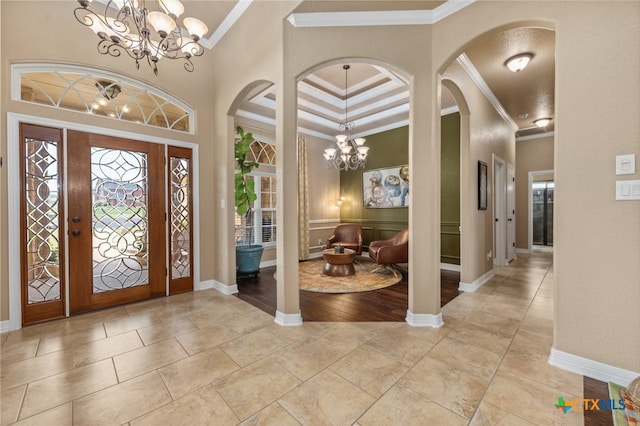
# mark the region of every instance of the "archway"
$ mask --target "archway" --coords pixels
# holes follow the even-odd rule
[[[510,72],[505,65],[507,59],[520,51],[531,52],[533,69],[540,73],[543,66],[545,78],[551,78],[550,84],[545,80],[542,84],[553,87],[554,36],[550,26],[545,26],[538,22],[519,22],[496,27],[474,37],[452,54],[439,69],[443,86],[450,90],[456,99],[465,99],[469,114],[466,120],[465,141],[461,141],[461,261],[463,265],[460,288],[466,291],[473,291],[494,277],[493,264],[504,265],[515,252],[515,219],[519,216],[514,208],[506,209],[514,189],[510,178],[507,183],[506,171],[511,171],[511,177],[515,167],[515,138],[517,130],[534,130],[526,124],[542,114],[553,115],[553,101],[549,109],[540,107],[525,112],[525,102],[517,102],[533,96],[508,97],[503,87],[497,86],[496,75],[512,84],[512,93],[518,86],[515,79],[528,77],[524,71],[520,74]],[[488,165],[488,182],[494,182],[494,157],[504,159],[505,179],[501,180],[504,188],[500,188],[500,194],[505,194],[506,202],[499,203],[501,210],[497,211],[494,202],[497,193],[493,187],[486,188],[488,206],[486,210],[478,205],[479,184],[476,169],[481,162]],[[497,53],[503,56],[493,57],[493,53],[485,45],[498,40],[504,45]],[[495,241],[494,233],[498,234],[501,244],[498,251]],[[507,241],[509,236],[513,236],[513,241]],[[536,43],[545,45],[540,48]]]
[[[225,180],[228,184],[226,191],[229,195],[228,199],[231,200],[234,193],[234,177],[236,166],[232,148],[237,136],[236,130],[238,126],[243,127],[247,133],[251,132],[256,143],[264,144],[264,148],[274,145],[275,135],[275,106],[270,114],[261,119],[269,123],[262,126],[247,112],[251,101],[273,91],[274,83],[267,80],[257,80],[245,86],[234,99],[227,112],[227,126],[226,131],[229,147],[227,161],[228,167]],[[228,282],[235,283],[229,288],[218,289],[226,293],[237,293],[237,287],[235,274],[236,268],[235,246],[238,241],[238,234],[246,224],[238,223],[238,217],[231,205],[226,210],[225,222],[227,226],[221,231],[229,249],[226,258],[226,263],[228,274]],[[262,179],[265,175],[275,176],[275,165],[273,163],[268,165],[269,170],[266,174],[259,172],[252,175],[251,179]],[[270,262],[275,263],[276,252],[275,247],[275,239],[269,238],[270,248],[267,258]],[[252,236],[261,238],[266,233],[262,230],[262,219],[259,226],[253,227]],[[268,232],[271,237],[275,237],[275,224],[270,220]],[[263,214],[262,204],[252,205],[254,212],[257,208],[260,218]],[[260,153],[250,153],[251,159],[261,163]],[[267,155],[264,157],[273,160],[274,155]],[[275,202],[273,211],[275,217]],[[259,244],[264,243],[260,238]],[[271,150],[275,152],[275,148]]]
[[[367,260],[366,247],[370,241],[390,238],[408,225],[409,198],[402,206],[400,193],[389,198],[386,207],[400,208],[378,208],[374,206],[366,207],[363,173],[369,173],[373,169],[385,169],[407,165],[409,161],[409,131],[410,88],[406,74],[378,61],[364,58],[328,60],[315,66],[299,76],[297,86],[298,134],[305,139],[308,152],[308,175],[315,177],[309,180],[308,190],[309,212],[306,219],[299,208],[299,217],[308,222],[308,231],[301,230],[299,234],[309,232],[307,259],[319,257],[326,241],[339,223],[355,223],[362,227],[363,244],[365,251],[363,260]],[[356,126],[350,130],[350,137],[364,137],[369,148],[365,165],[351,170],[341,170],[324,157],[324,149],[333,148],[339,152],[336,142],[336,135],[344,132],[345,122],[353,122]],[[299,238],[300,244],[304,244],[305,238]]]
[[[469,252],[471,246],[470,235],[468,232],[461,232],[472,226],[470,216],[469,198],[467,194],[469,186],[467,183],[469,180],[469,168],[464,166],[469,163],[470,130],[470,110],[464,95],[456,83],[451,80],[445,78],[441,80],[442,86],[448,91],[453,98],[457,107],[460,116],[459,139],[460,137],[459,147],[460,151],[459,162],[459,171],[460,175],[459,190],[459,204],[460,212],[459,216],[460,226],[459,236],[460,264],[460,279],[461,283],[470,282],[468,262],[471,254]]]

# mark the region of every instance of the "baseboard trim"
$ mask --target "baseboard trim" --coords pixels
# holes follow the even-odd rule
[[[516,248],[516,253],[526,254],[530,254],[532,251],[526,248]]]
[[[444,323],[441,312],[436,315],[430,314],[415,314],[408,310],[407,309],[407,314],[405,319],[408,324],[413,327],[425,327],[438,328],[443,327]]]
[[[467,283],[460,281],[459,284],[459,290],[467,292],[474,292],[488,281],[496,275],[492,269],[471,283]]]
[[[200,282],[195,284],[194,287],[194,291],[199,291],[204,290],[211,289],[215,288],[215,281],[213,280],[208,280],[204,281],[200,281]]]
[[[630,371],[568,353],[552,348],[548,361],[553,366],[575,373],[605,382],[612,382],[626,387],[634,379],[640,376],[640,373]]]
[[[446,263],[440,263],[440,269],[443,270],[458,272],[461,272],[461,265],[452,264]]]
[[[11,330],[10,320],[6,320],[4,321],[0,321],[0,333],[6,333],[13,330]]]
[[[238,289],[237,284],[227,285],[215,280],[209,280],[205,281],[201,281],[194,289],[196,291],[211,289],[215,289],[221,293],[227,295],[232,295],[238,293]]]
[[[284,327],[291,326],[299,326],[303,324],[301,313],[299,312],[295,314],[285,314],[277,310],[274,322],[279,325]]]
[[[276,266],[278,260],[274,259],[273,260],[261,261],[259,267],[262,268],[274,266]]]

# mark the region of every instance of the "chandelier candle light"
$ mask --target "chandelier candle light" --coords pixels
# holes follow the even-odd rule
[[[327,167],[333,167],[342,171],[353,170],[364,167],[369,148],[364,145],[366,138],[352,138],[350,134],[355,125],[348,120],[348,82],[347,75],[350,65],[344,65],[345,75],[345,122],[340,124],[339,129],[343,134],[336,135],[336,140],[337,148],[328,148],[324,150],[324,157],[326,161]]]
[[[93,4],[106,3],[101,13],[95,12],[89,8],[93,0],[77,0],[81,7],[76,8],[74,12],[76,19],[82,24],[92,29],[100,39],[97,48],[100,53],[118,57],[124,52],[134,59],[138,70],[140,61],[146,59],[154,74],[158,74],[157,63],[162,58],[183,60],[185,69],[190,72],[195,69],[190,59],[194,56],[201,56],[205,49],[197,42],[208,32],[208,27],[198,19],[190,17],[183,18],[183,24],[186,29],[185,35],[176,20],[184,11],[184,7],[179,0],[156,0],[161,10],[150,11],[146,6],[145,0],[119,0],[97,1]]]

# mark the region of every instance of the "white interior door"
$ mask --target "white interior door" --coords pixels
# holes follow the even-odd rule
[[[515,249],[515,225],[516,221],[515,212],[515,172],[514,168],[511,164],[507,164],[506,200],[507,208],[507,253],[507,262],[514,260],[516,256]]]
[[[493,163],[494,183],[494,264],[498,266],[503,266],[507,264],[506,259],[506,244],[507,238],[506,233],[506,225],[507,221],[506,214],[506,169],[504,161],[494,155]]]

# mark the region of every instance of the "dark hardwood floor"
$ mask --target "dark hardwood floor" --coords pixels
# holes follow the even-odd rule
[[[405,321],[408,302],[408,275],[403,274],[402,280],[397,284],[387,288],[368,292],[335,294],[300,291],[300,302],[301,314],[304,321],[358,322],[371,321]],[[238,278],[239,298],[274,316],[276,311],[276,282],[273,276],[276,267],[262,268],[257,278]],[[441,271],[441,307],[460,294],[457,287],[461,275],[457,272]],[[608,383],[585,377],[583,384],[584,398],[609,400]],[[613,426],[612,411],[594,411],[584,411],[584,426]]]
[[[585,377],[583,378],[583,397],[586,399],[594,399],[609,400],[609,396],[608,383]],[[613,426],[613,418],[611,410],[586,410],[584,413],[584,426]]]
[[[402,279],[398,284],[382,289],[368,292],[335,294],[300,291],[300,308],[303,321],[359,322],[372,321],[405,321],[408,304],[408,280],[407,275],[403,274]],[[257,278],[247,277],[238,279],[239,298],[274,316],[276,311],[276,282],[273,276],[276,267],[262,268]],[[458,287],[460,276],[459,272],[441,271],[441,307],[460,294]]]

